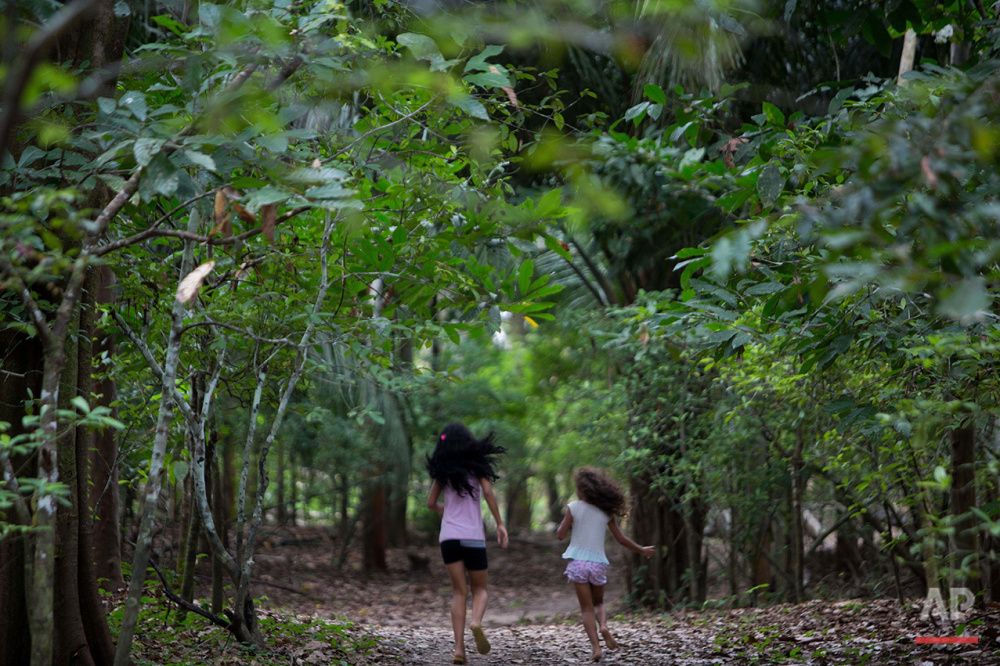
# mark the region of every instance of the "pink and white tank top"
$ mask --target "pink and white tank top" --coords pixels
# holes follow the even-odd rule
[[[472,487],[472,494],[466,493],[461,495],[449,486],[445,485],[442,492],[444,509],[440,530],[439,541],[454,540],[481,541],[485,546],[485,533],[481,509],[481,487],[478,479],[469,476],[469,482]]]

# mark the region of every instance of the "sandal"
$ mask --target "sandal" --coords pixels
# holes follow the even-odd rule
[[[463,665],[467,664],[467,660],[464,656],[456,655],[455,655],[453,659],[453,664]]]
[[[490,652],[491,646],[481,626],[474,626],[471,628],[475,641],[477,650],[479,653],[484,655]]]
[[[609,629],[602,627],[600,632],[605,641],[605,643],[608,649],[614,649],[618,647],[618,644],[615,638]]]

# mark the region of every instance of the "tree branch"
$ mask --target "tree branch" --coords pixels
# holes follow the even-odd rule
[[[197,614],[207,619],[216,625],[227,630],[231,630],[231,623],[224,619],[205,609],[182,598],[173,591],[163,573],[158,566],[154,558],[150,557],[149,563],[153,568],[160,580],[164,588],[164,592],[169,599],[186,610]]]
[[[209,237],[183,230],[152,228],[128,238],[99,247],[93,254],[99,256],[132,244],[154,237],[170,237],[213,246],[233,245],[253,237],[261,233],[261,228],[257,227],[239,235],[227,238]],[[283,214],[276,220],[276,226],[305,211],[311,210],[310,206],[301,206]]]

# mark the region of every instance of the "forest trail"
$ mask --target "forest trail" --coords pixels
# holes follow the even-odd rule
[[[946,630],[919,620],[920,606],[916,602],[901,610],[897,599],[812,600],[804,604],[720,610],[684,611],[651,615],[623,614],[625,586],[624,550],[609,546],[612,563],[607,591],[609,621],[619,641],[619,649],[605,651],[603,663],[692,666],[711,664],[874,664],[920,666],[943,664],[1000,664],[997,612],[986,616],[986,622],[967,634],[980,637],[979,645],[915,645],[915,635],[949,635]],[[355,622],[354,639],[376,638],[364,652],[340,652],[314,641],[288,646],[296,664],[405,665],[422,666],[450,664],[454,648],[450,625],[450,587],[434,542],[389,551],[389,573],[365,576],[358,561],[349,558],[341,571],[330,565],[338,550],[325,531],[297,529],[294,534],[273,532],[257,556],[258,593],[262,610]],[[562,544],[549,533],[513,537],[508,551],[490,543],[490,601],[484,624],[494,649],[487,655],[476,654],[471,635],[466,637],[469,666],[506,664],[547,665],[590,663],[589,643],[584,633],[573,588],[563,576]]]

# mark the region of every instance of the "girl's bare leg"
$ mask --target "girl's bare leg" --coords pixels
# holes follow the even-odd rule
[[[592,646],[593,653],[592,658],[593,661],[600,661],[602,657],[602,651],[599,644],[594,611],[594,605],[590,583],[574,583],[574,584],[581,610],[584,627]]]
[[[471,628],[476,639],[477,651],[484,655],[490,651],[490,645],[482,630],[482,622],[486,609],[488,597],[487,589],[488,575],[488,569],[468,571],[472,594],[472,613]]]
[[[590,584],[592,600],[597,624],[598,628],[603,628],[607,627],[605,606],[604,605],[604,585],[598,585]]]
[[[472,616],[471,627],[481,626],[487,605],[488,595],[487,590],[488,570],[469,571],[469,578],[471,586],[472,596]]]
[[[452,607],[451,612],[453,628],[455,639],[455,657],[465,659],[464,635],[468,589],[466,581],[466,571],[464,562],[459,561],[446,565],[451,582],[453,593]]]
[[[606,611],[604,603],[604,595],[605,587],[602,585],[595,585],[591,584],[590,587],[595,616],[598,630],[604,638],[606,646],[610,649],[616,649],[617,643],[607,624],[606,615]]]

